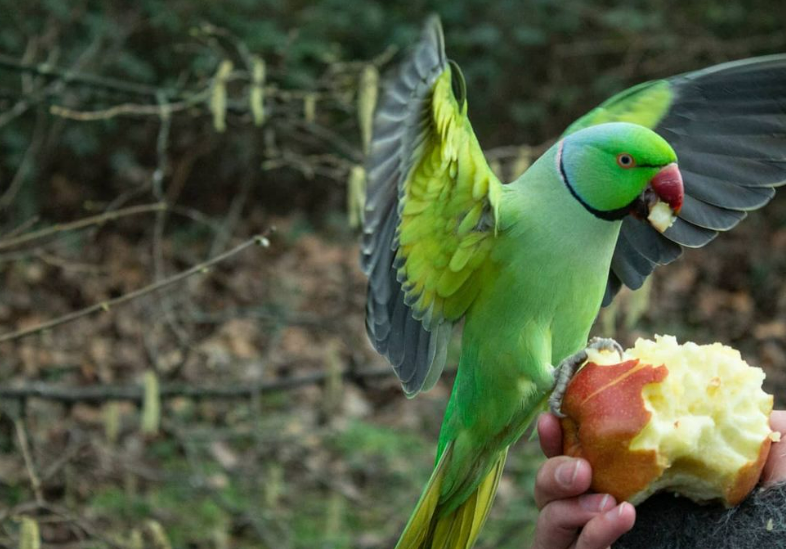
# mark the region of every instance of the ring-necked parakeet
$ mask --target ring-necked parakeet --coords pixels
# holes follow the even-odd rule
[[[440,22],[432,17],[412,53],[385,88],[376,116],[367,167],[369,181],[362,247],[362,266],[369,277],[366,326],[373,346],[391,362],[408,397],[432,387],[442,371],[453,324],[465,319],[459,367],[442,426],[434,470],[396,548],[471,548],[492,504],[509,445],[518,439],[545,404],[555,384],[555,366],[586,346],[588,333],[601,305],[609,303],[623,283],[636,290],[656,266],[674,261],[685,247],[701,247],[773,197],[775,187],[786,182],[786,55],[745,60],[640,85],[616,95],[571,125],[557,142],[518,179],[504,186],[490,170],[468,120],[465,83],[457,66],[446,58]]]

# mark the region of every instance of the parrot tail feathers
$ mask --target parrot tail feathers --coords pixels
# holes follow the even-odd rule
[[[428,538],[433,528],[434,517],[436,513],[440,497],[442,482],[452,453],[453,445],[451,441],[445,448],[421,496],[419,501],[404,530],[395,549],[419,549],[429,547]]]
[[[470,549],[474,544],[489,512],[496,493],[507,455],[507,448],[501,452],[486,475],[467,499],[449,512],[441,513],[439,502],[442,482],[453,444],[447,446],[428,483],[395,549]]]

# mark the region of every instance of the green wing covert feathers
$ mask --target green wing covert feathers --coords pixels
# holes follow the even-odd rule
[[[719,232],[731,229],[745,217],[748,211],[763,207],[775,194],[774,188],[786,184],[786,55],[780,54],[726,63],[667,79],[644,83],[617,94],[572,124],[563,135],[568,135],[585,127],[608,122],[631,122],[650,128],[667,140],[677,153],[684,183],[684,202],[676,222],[662,235],[644,222],[629,216],[624,221],[614,254],[604,305],[608,304],[623,284],[637,290],[656,266],[669,263],[681,255],[682,247],[702,247],[715,238]]]
[[[442,371],[453,324],[463,316],[478,290],[477,272],[488,254],[494,233],[495,214],[500,192],[500,183],[487,164],[468,120],[463,79],[456,65],[446,60],[442,30],[437,18],[428,21],[423,38],[397,75],[385,88],[375,120],[374,133],[367,165],[368,188],[362,248],[362,266],[369,278],[366,323],[368,334],[376,349],[391,362],[408,396],[431,388]]]

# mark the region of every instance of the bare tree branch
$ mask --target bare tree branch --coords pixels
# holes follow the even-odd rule
[[[95,75],[80,73],[70,70],[62,70],[47,64],[38,64],[34,65],[23,63],[8,55],[0,54],[0,68],[61,80],[65,82],[84,85],[89,87],[103,89],[108,91],[124,93],[138,96],[155,98],[160,89],[154,87],[113,78],[101,77]]]
[[[264,235],[257,235],[234,248],[220,255],[173,276],[116,298],[101,302],[32,327],[0,335],[0,343],[18,339],[45,331],[100,311],[107,312],[112,308],[182,281],[196,274],[208,272],[209,268],[233,256],[251,246],[258,245],[265,247],[269,246],[269,240]]]
[[[185,110],[201,103],[209,96],[209,90],[195,94],[188,99],[179,102],[163,104],[139,104],[125,103],[105,109],[93,111],[80,111],[53,104],[49,109],[52,115],[77,121],[86,122],[105,120],[124,115],[137,116],[161,116],[164,107],[171,113]]]
[[[135,206],[113,211],[106,212],[99,215],[92,216],[68,223],[58,224],[42,229],[24,234],[14,238],[4,240],[0,240],[0,251],[18,247],[24,244],[63,232],[82,229],[91,226],[118,219],[123,217],[145,213],[162,211],[166,209],[166,203],[159,202],[159,203]]]
[[[117,400],[128,401],[141,405],[144,391],[141,386],[105,385],[99,386],[71,387],[54,386],[47,383],[35,383],[17,387],[0,387],[0,399],[10,399],[23,400],[32,398],[59,402],[65,404],[85,403],[96,404]],[[197,399],[224,399],[228,400],[247,399],[262,394],[284,391],[321,383],[335,374],[325,371],[311,374],[271,381],[249,384],[212,387],[198,387],[186,385],[165,385],[160,388],[160,398],[167,399],[182,397]],[[386,366],[367,370],[344,369],[341,373],[342,379],[355,380],[389,377],[394,373],[392,368]]]

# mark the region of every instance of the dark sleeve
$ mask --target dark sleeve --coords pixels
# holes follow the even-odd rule
[[[614,549],[757,549],[786,548],[786,482],[766,489],[757,489],[738,507],[728,510],[718,505],[699,505],[687,499],[667,494],[656,495],[637,507],[636,526],[613,545]]]

